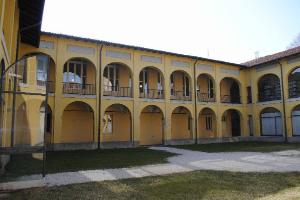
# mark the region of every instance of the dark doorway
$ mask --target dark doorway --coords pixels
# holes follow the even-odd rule
[[[230,89],[231,103],[240,103],[240,98],[239,87],[238,83],[237,83],[234,81],[231,86]]]
[[[240,136],[241,136],[240,123],[240,117],[238,112],[234,110],[229,111],[231,112],[231,123],[232,135],[233,137]]]

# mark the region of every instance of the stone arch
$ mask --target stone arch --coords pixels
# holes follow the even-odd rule
[[[171,136],[172,140],[183,140],[192,139],[192,134],[193,130],[192,125],[192,115],[189,109],[183,106],[179,106],[175,108],[174,108],[171,115]]]
[[[132,141],[132,116],[130,111],[128,107],[122,104],[112,104],[106,108],[104,113],[103,122],[104,123],[103,128],[103,142],[127,142]]]
[[[192,81],[191,77],[188,72],[187,72],[183,70],[175,70],[171,73],[170,78],[170,88],[171,100],[188,100],[188,101],[192,100]]]
[[[198,121],[199,138],[216,138],[217,136],[217,126],[216,115],[213,109],[209,108],[210,107],[205,107],[199,112]]]
[[[203,102],[215,102],[216,100],[216,83],[214,79],[210,74],[206,73],[201,73],[203,74],[199,74],[197,78],[197,95],[198,101]]]
[[[132,75],[133,77],[132,71],[129,66],[123,63],[119,62],[113,62],[106,65],[103,71],[102,78],[103,76],[103,85],[104,89],[103,90],[103,95],[106,96],[128,97],[132,97]]]
[[[162,144],[164,139],[164,127],[163,123],[164,119],[163,111],[157,106],[153,105],[149,105],[145,107],[141,110],[140,117],[140,145],[151,145]]]
[[[236,109],[231,109],[233,108],[225,110],[222,116],[222,136],[225,137],[237,137],[243,135],[241,134],[242,128],[242,115],[240,111]]]
[[[221,102],[224,103],[228,103],[237,104],[241,103],[241,86],[240,82],[236,79],[231,77],[224,77],[220,82],[220,88]]]
[[[71,103],[70,103],[64,108],[62,117],[62,121],[61,142],[64,143],[81,143],[92,142],[94,137],[94,112],[91,106],[88,104],[84,102],[80,101],[76,101]]]
[[[258,87],[258,101],[261,102],[277,100],[280,100],[281,98],[281,89],[280,80],[278,76],[274,74],[265,74],[259,78],[257,83]]]
[[[277,109],[272,107],[269,107],[262,109],[260,113],[260,125],[261,135],[264,136],[282,136],[283,134],[283,124],[281,112]]]
[[[158,68],[151,66],[147,66],[149,67],[145,67],[140,71],[139,76],[139,93],[140,98],[160,99],[164,99],[164,76],[161,70]]]

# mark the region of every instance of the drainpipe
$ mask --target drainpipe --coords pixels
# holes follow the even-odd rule
[[[100,59],[99,57],[99,72],[100,70],[99,75],[99,97],[98,95],[99,106],[98,123],[98,143],[97,148],[100,149],[100,141],[101,125],[100,127],[101,121],[101,104],[100,100],[101,102],[102,84],[102,56],[103,44],[101,44],[99,55]]]
[[[283,69],[282,65],[278,59],[277,61],[280,66],[281,78],[282,95],[283,113],[283,117],[284,121],[283,119],[284,125],[284,129],[285,135],[284,133],[285,139],[286,144],[288,142],[287,131],[286,116],[285,98],[284,82],[283,79]]]
[[[197,118],[198,120],[197,104],[197,85],[196,70],[196,64],[198,61],[198,59],[196,59],[196,62],[195,60],[193,67],[194,67],[193,71],[194,69],[194,102],[195,118],[195,144],[198,144],[198,123]]]

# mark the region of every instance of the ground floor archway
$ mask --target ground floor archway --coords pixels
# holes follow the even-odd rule
[[[149,105],[144,108],[141,112],[140,117],[140,145],[147,145],[162,144],[163,142],[163,113],[159,107],[153,105]]]
[[[185,107],[181,106],[179,106],[174,109],[171,116],[171,136],[172,140],[178,140],[187,139],[191,139],[192,137],[192,119],[190,111]]]
[[[300,136],[300,105],[296,106],[292,111],[292,124],[293,132],[293,136]]]
[[[114,104],[110,106],[105,110],[105,111],[103,119],[104,126],[103,127],[103,142],[110,142],[127,141],[131,141],[132,137],[131,114],[129,110],[126,106],[119,104]]]
[[[224,112],[222,116],[222,136],[225,137],[234,137],[241,136],[241,116],[240,112],[234,109],[229,109]]]
[[[216,116],[213,110],[209,108],[203,108],[199,114],[198,120],[199,138],[213,138],[217,137],[216,118]]]
[[[266,108],[262,110],[260,115],[261,129],[261,135],[264,136],[281,136],[283,132],[282,125],[282,119],[280,111],[274,108]]]
[[[63,112],[62,121],[61,143],[73,143],[92,142],[93,140],[94,115],[94,113],[91,107],[87,104],[83,102],[74,102],[66,106],[66,107]]]

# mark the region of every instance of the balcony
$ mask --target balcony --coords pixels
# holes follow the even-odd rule
[[[264,94],[259,93],[258,95],[259,99],[258,97],[259,102],[263,102],[272,101],[281,100],[281,94],[274,95],[270,95],[263,93]]]
[[[192,99],[191,93],[187,93],[189,94],[187,96],[186,92],[182,91],[173,91],[173,94],[171,94],[171,100],[176,100],[187,101],[191,101]]]
[[[164,99],[164,90],[152,89],[145,89],[142,91],[140,91],[140,93],[139,97],[141,98],[156,99]]]
[[[94,95],[96,94],[95,89],[95,85],[93,84],[86,84],[72,83],[68,83],[64,82],[63,85],[63,93],[66,94],[86,95]]]
[[[46,84],[48,88],[46,89],[48,89],[48,93],[54,93],[55,89],[54,90],[55,86],[54,88],[54,82],[52,81],[47,81],[37,80],[37,85],[41,87],[46,87]]]
[[[121,97],[132,97],[132,88],[130,87],[124,87],[108,86],[104,86],[105,90],[104,88],[103,96]]]
[[[207,93],[202,93],[199,91],[197,91],[197,97],[199,102],[214,102],[216,101],[215,96]]]
[[[235,104],[239,104],[241,103],[240,98],[240,96],[223,95],[222,95],[221,96],[221,103],[226,103]]]

